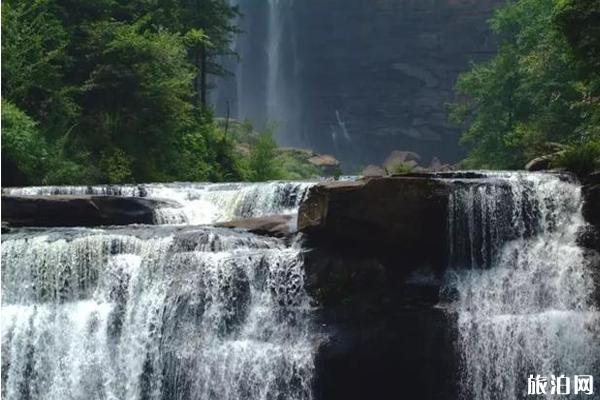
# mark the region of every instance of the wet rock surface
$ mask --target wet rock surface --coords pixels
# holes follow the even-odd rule
[[[171,201],[134,197],[106,196],[68,196],[58,195],[56,196],[2,196],[2,221],[11,226],[19,227],[24,226],[50,227],[71,226],[91,227],[95,226],[141,224],[154,224],[154,210],[160,207],[177,207],[178,203]]]
[[[318,185],[312,188],[299,210],[298,229],[323,243],[328,243],[341,248],[362,248],[370,252],[376,250],[381,254],[402,254],[403,260],[411,260],[420,265],[442,265],[446,250],[446,218],[449,187],[443,180],[432,179],[431,175],[415,176],[405,176],[377,178],[350,182],[330,182]]]
[[[254,218],[238,219],[231,221],[216,224],[215,226],[244,230],[255,234],[279,237],[283,237],[291,235],[295,230],[293,226],[293,221],[296,216],[288,215],[269,215],[271,216],[258,217]]]
[[[587,222],[593,225],[598,229],[600,229],[600,183],[596,183],[594,184],[590,184],[583,187],[584,202],[583,209],[583,215]]]
[[[356,248],[323,247],[309,240],[304,245],[310,249],[303,255],[306,277],[305,285],[311,296],[319,305],[316,315],[316,323],[322,335],[328,339],[320,346],[316,362],[315,396],[319,399],[343,399],[388,398],[393,394],[398,394],[398,398],[443,399],[456,399],[456,384],[457,358],[453,344],[455,329],[454,317],[437,306],[440,300],[440,280],[431,269],[417,267],[400,253],[393,256]]]
[[[304,234],[305,286],[318,305],[317,322],[327,340],[320,348],[316,362],[315,396],[320,399],[343,399],[386,398],[395,393],[400,397],[443,399],[456,398],[455,375],[457,358],[453,346],[454,318],[438,307],[442,271],[445,265],[448,184],[429,173],[405,176],[377,178],[353,182],[330,182],[313,187],[299,211],[299,228]]]

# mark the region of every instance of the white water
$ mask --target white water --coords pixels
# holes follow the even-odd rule
[[[232,48],[239,57],[224,57],[221,62],[228,70],[235,72],[234,76],[221,77],[215,78],[215,86],[211,94],[211,100],[217,114],[221,117],[229,116],[239,121],[249,120],[257,130],[273,128],[275,137],[280,146],[306,147],[307,143],[302,139],[303,125],[301,103],[299,96],[300,88],[298,80],[301,66],[298,60],[294,14],[295,0],[229,0],[229,4],[240,7],[242,15],[238,22],[242,32],[235,39]]]
[[[267,49],[268,68],[267,77],[267,95],[266,99],[267,107],[267,116],[275,116],[281,114],[282,100],[279,95],[280,65],[280,52],[282,36],[282,26],[280,4],[280,0],[268,0],[268,18]]]
[[[528,374],[547,376],[563,374],[567,376],[593,374],[597,377],[600,370],[600,315],[592,300],[594,285],[590,260],[576,242],[578,230],[584,226],[581,210],[582,203],[579,185],[564,181],[550,174],[499,173],[482,180],[457,180],[449,204],[450,263],[453,268],[448,274],[446,290],[457,298],[452,305],[458,316],[458,350],[462,358],[461,373],[462,398],[472,400],[505,400],[526,398]]]
[[[316,182],[294,182],[275,181],[262,183],[223,183],[219,184],[191,183],[127,185],[63,186],[48,186],[17,188],[3,188],[3,194],[12,195],[99,195],[140,196],[171,200],[180,204],[182,208],[167,208],[156,210],[155,220],[159,224],[212,224],[240,218],[255,217],[276,214],[294,214],[308,191]]]
[[[310,399],[316,339],[311,330],[309,299],[304,290],[302,264],[298,249],[287,247],[277,240],[209,228],[138,227],[106,230],[82,229],[25,230],[2,236],[2,399],[129,399]]]
[[[286,19],[294,5],[294,0],[268,0],[268,23],[266,48],[267,54],[266,99],[266,121],[275,124],[275,135],[280,145],[301,147],[303,143],[300,136],[301,127],[299,102],[295,96],[298,90],[296,79],[298,72],[295,37],[292,29],[286,28],[286,24],[291,22]]]

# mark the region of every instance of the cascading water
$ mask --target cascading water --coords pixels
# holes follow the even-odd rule
[[[282,240],[211,227],[184,226],[136,226],[95,229],[86,228],[18,229],[2,235],[2,398],[9,400],[26,399],[158,399],[162,400],[223,399],[273,400],[278,399],[311,399],[314,358],[320,340],[312,326],[312,309],[303,282],[303,265],[300,249]],[[227,219],[276,213],[294,213],[312,182],[272,182],[263,184],[155,184],[112,186],[4,188],[2,194],[23,195],[64,195],[85,194],[165,198],[179,202],[183,208],[158,210],[157,223],[208,224]]]
[[[496,400],[527,398],[527,379],[529,375],[552,376],[596,375],[600,369],[600,314],[593,304],[594,285],[590,262],[582,248],[577,246],[577,233],[585,224],[581,214],[582,202],[579,185],[557,175],[522,173],[494,173],[480,179],[454,181],[449,203],[450,271],[447,275],[445,291],[453,301],[451,306],[458,316],[458,330],[457,347],[462,359],[461,373],[462,399]],[[554,398],[549,389],[547,398]]]
[[[138,227],[139,228],[25,230],[2,236],[2,398],[10,399],[310,399],[314,355],[317,341],[311,331],[309,299],[304,290],[302,264],[298,249],[287,247],[278,240],[210,228]]]
[[[230,183],[216,184],[194,183],[154,184],[109,186],[104,185],[90,186],[51,186],[16,188],[3,188],[3,194],[24,196],[39,195],[106,195],[146,197],[168,199],[181,204],[182,208],[168,208],[156,210],[156,222],[160,224],[212,224],[240,218],[257,217],[272,214],[291,214],[295,212],[308,190],[315,182],[275,182],[262,183]]]

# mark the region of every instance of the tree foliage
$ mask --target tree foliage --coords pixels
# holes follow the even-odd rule
[[[40,134],[37,126],[33,119],[9,102],[2,100],[1,109],[2,139],[2,153],[3,163],[9,160],[15,165],[19,166],[22,172],[29,176],[33,176],[43,166],[44,162],[48,155],[46,143]]]
[[[5,0],[2,11],[2,98],[2,118],[6,125],[1,137],[8,147],[2,150],[27,177],[30,183],[70,183],[159,181],[179,179],[210,180],[241,179],[242,168],[234,152],[234,146],[213,122],[210,111],[205,101],[208,74],[225,73],[216,64],[217,55],[230,51],[230,43],[237,30],[235,23],[237,9],[224,0],[169,0],[158,2],[143,0],[124,1],[116,0],[77,1],[71,0]]]
[[[497,10],[490,23],[498,41],[498,54],[489,61],[473,65],[470,71],[459,76],[456,88],[461,100],[451,105],[450,116],[453,121],[466,127],[461,140],[471,151],[464,162],[465,166],[489,168],[522,168],[529,159],[551,152],[557,142],[576,148],[598,140],[600,116],[599,99],[600,80],[598,75],[600,58],[597,20],[600,14],[600,1],[554,0],[513,0]]]
[[[267,131],[259,134],[256,143],[252,149],[248,159],[248,179],[254,181],[264,181],[268,180],[281,179],[283,176],[280,166],[276,157],[276,152],[277,146],[271,132]]]

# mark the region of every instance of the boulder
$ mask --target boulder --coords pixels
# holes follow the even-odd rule
[[[405,164],[409,164],[412,166],[418,165],[421,160],[421,156],[415,152],[407,151],[394,150],[390,154],[385,160],[383,165],[386,170],[392,170],[395,166]]]
[[[293,220],[296,216],[288,215],[272,215],[268,216],[242,219],[241,219],[215,224],[219,227],[234,228],[245,230],[257,234],[278,237],[284,237],[289,235],[294,232],[293,225]]]
[[[298,220],[298,230],[321,240],[337,243],[348,249],[357,246],[374,251],[396,254],[402,254],[405,260],[415,257],[420,257],[421,265],[429,263],[442,266],[446,251],[446,227],[449,186],[443,180],[433,179],[429,174],[421,174],[417,177],[409,176],[400,176],[365,179],[357,181],[326,182],[312,187],[306,199],[300,206]]]
[[[551,168],[552,159],[553,159],[552,155],[545,155],[533,159],[525,165],[525,170],[530,171],[538,171],[547,170]]]
[[[327,154],[320,154],[312,156],[310,159],[309,157],[309,162],[318,167],[339,167],[340,163],[334,156]]]
[[[455,170],[457,168],[453,165],[449,164],[443,164],[438,157],[433,157],[427,170],[431,172],[446,172]]]
[[[334,156],[327,154],[317,154],[307,159],[311,164],[317,167],[322,171],[324,175],[329,176],[339,174],[340,168],[340,163]]]
[[[386,173],[384,169],[379,166],[371,164],[364,168],[361,174],[364,177],[382,177],[386,175]]]
[[[52,227],[63,226],[81,226],[85,227],[109,225],[154,224],[154,210],[163,207],[180,207],[178,203],[170,201],[136,197],[104,196],[64,196],[2,196],[1,202],[2,206],[2,221],[13,227],[24,226]]]

